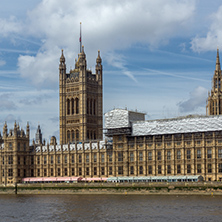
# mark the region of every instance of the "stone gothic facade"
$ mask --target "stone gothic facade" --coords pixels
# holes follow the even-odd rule
[[[159,120],[145,121],[144,114],[127,110],[115,109],[105,114],[105,130],[106,139],[102,141],[102,73],[102,62],[99,51],[96,61],[95,75],[87,69],[85,52],[83,47],[73,70],[66,74],[65,58],[63,52],[60,58],[59,72],[60,124],[60,145],[53,135],[49,144],[42,140],[42,133],[39,125],[36,133],[36,137],[30,146],[30,135],[29,123],[26,127],[26,133],[16,122],[12,130],[7,130],[7,124],[4,125],[3,133],[0,137],[0,184],[10,184],[21,183],[23,178],[37,178],[47,177],[48,179],[58,177],[83,177],[87,178],[131,176],[160,176],[183,175],[202,175],[205,180],[222,180],[222,122],[221,109],[221,73],[219,57],[219,50],[217,53],[216,68],[213,79],[213,87],[207,102],[207,108],[209,116],[193,116]]]
[[[65,58],[63,52],[60,58],[59,73],[59,88],[60,110],[60,143],[63,144],[71,143],[77,141],[102,140],[103,136],[103,79],[102,77],[103,73],[102,64],[102,60],[100,56],[100,51],[98,51],[98,56],[96,60],[96,64],[95,69],[96,73],[92,75],[92,71],[87,69],[86,55],[84,51],[84,46],[78,56],[78,60],[75,61],[75,68],[66,73],[66,67]]]
[[[220,64],[219,53],[219,49],[217,49],[216,67],[212,81],[212,89],[208,96],[206,108],[206,114],[209,115],[221,115],[222,113],[222,96],[221,79],[222,77]]]

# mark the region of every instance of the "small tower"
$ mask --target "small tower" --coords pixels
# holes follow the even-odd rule
[[[208,96],[206,108],[206,114],[209,115],[221,115],[222,113],[222,97],[221,80],[222,76],[221,75],[221,71],[219,55],[219,49],[217,49],[216,66],[214,73],[214,75],[212,81],[212,89]]]
[[[42,135],[40,125],[38,125],[37,132],[36,133],[35,142],[37,145],[41,145],[42,143]]]
[[[63,144],[66,142],[66,95],[65,97],[66,89],[66,67],[65,58],[63,54],[63,49],[62,52],[60,59],[59,72],[59,96],[60,106],[59,104],[60,110],[60,143]]]

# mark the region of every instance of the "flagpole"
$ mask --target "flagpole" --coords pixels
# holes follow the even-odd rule
[[[80,24],[80,39],[79,37],[80,45],[80,54],[82,51],[82,40],[81,27],[81,21]]]

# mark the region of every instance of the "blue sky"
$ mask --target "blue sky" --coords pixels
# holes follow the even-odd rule
[[[59,130],[58,68],[61,49],[64,49],[68,71],[74,64],[79,52],[79,23],[82,22],[83,42],[87,58],[88,68],[94,70],[98,50],[100,50],[103,61],[104,75],[104,113],[114,108],[126,108],[147,113],[147,119],[167,118],[192,114],[205,114],[205,108],[208,92],[211,88],[211,81],[215,68],[217,46],[222,51],[222,3],[218,0],[211,1],[207,0],[123,0],[119,2],[112,0],[103,1],[99,0],[92,1],[88,0],[31,0],[12,0],[6,1],[0,0],[0,96],[1,100],[0,111],[0,126],[1,132],[5,120],[12,128],[15,119],[24,129],[28,120],[31,126],[31,135],[33,139],[38,123],[42,129],[44,138],[48,141],[53,134],[58,138]]]

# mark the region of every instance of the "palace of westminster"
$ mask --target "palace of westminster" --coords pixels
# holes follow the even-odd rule
[[[202,175],[206,181],[222,180],[222,97],[221,80],[222,76],[219,57],[219,50],[217,50],[216,65],[212,81],[212,89],[208,96],[206,108],[207,116],[190,116],[167,119],[145,121],[145,114],[124,109],[115,109],[105,114],[105,126],[103,130],[103,72],[102,61],[99,50],[96,61],[95,74],[87,68],[86,54],[82,45],[78,58],[75,62],[75,67],[67,74],[65,58],[62,50],[59,67],[59,97],[60,119],[60,144],[57,144],[56,138],[52,137],[48,145],[42,139],[42,134],[39,125],[37,130],[35,139],[30,146],[30,131],[28,123],[25,132],[18,124],[14,123],[14,129],[8,130],[6,122],[3,128],[3,133],[0,137],[0,184],[10,184],[21,183],[23,178],[32,177],[74,177],[93,178],[126,176],[159,176],[182,175]],[[103,131],[106,136],[103,140]]]

